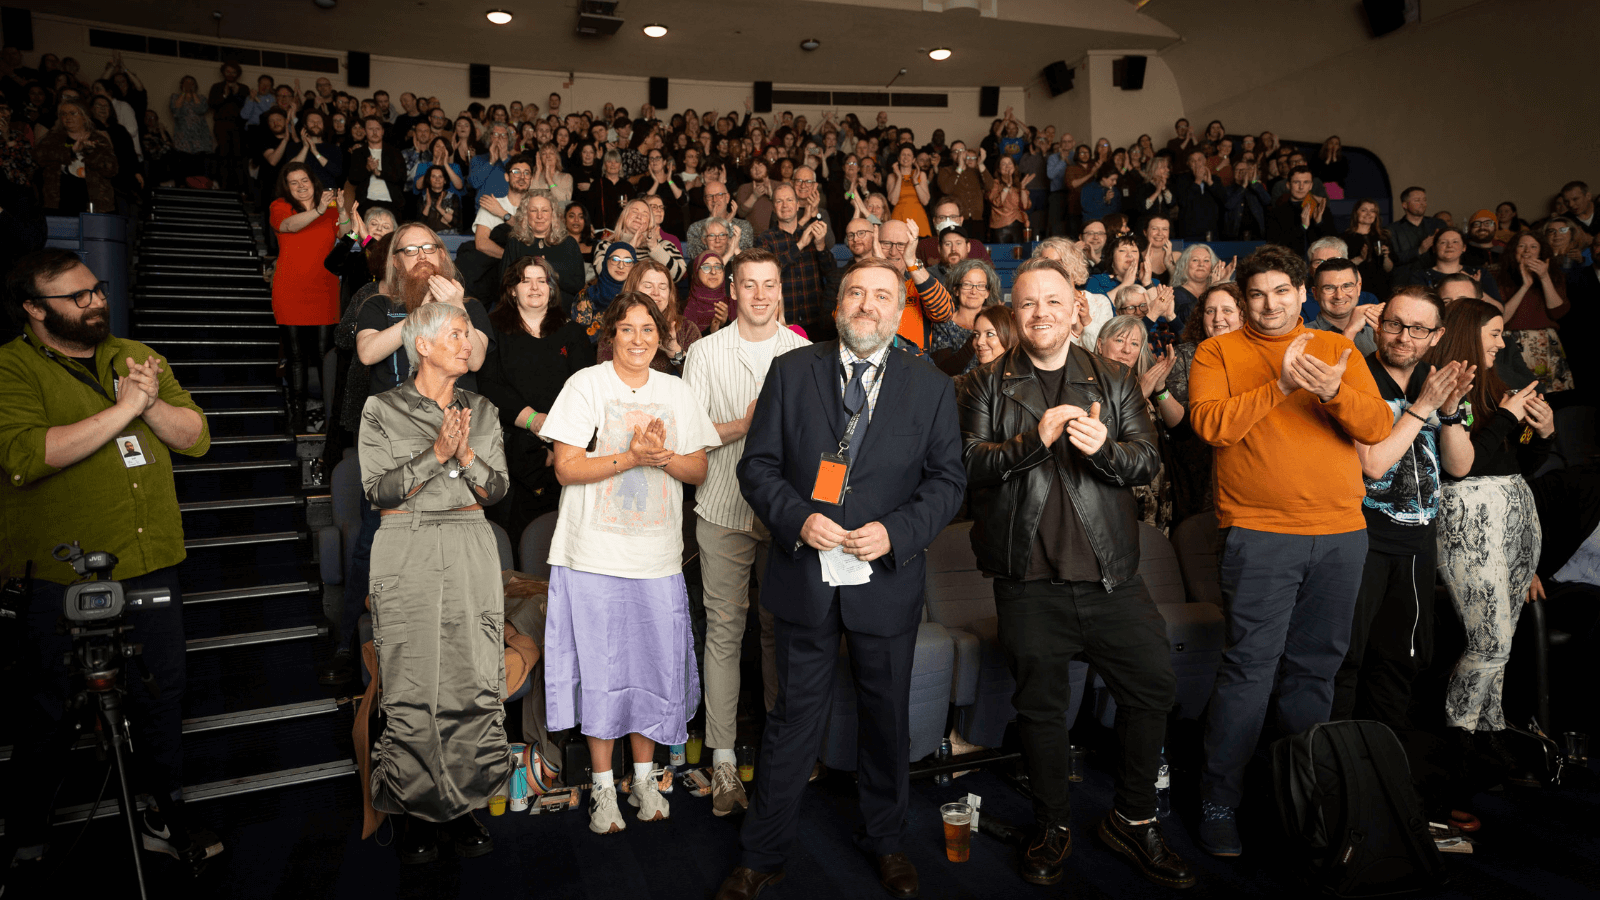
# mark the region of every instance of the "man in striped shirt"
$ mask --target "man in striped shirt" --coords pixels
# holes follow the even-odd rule
[[[706,715],[706,746],[712,749],[713,813],[721,817],[749,805],[737,773],[734,750],[737,728],[740,652],[749,606],[749,578],[758,558],[765,558],[771,537],[741,494],[736,472],[758,396],[773,358],[809,343],[776,320],[783,303],[782,280],[777,260],[771,252],[757,248],[738,253],[729,263],[729,287],[741,313],[733,323],[691,345],[682,378],[706,408],[723,443],[709,452],[707,479],[696,491],[697,532],[707,621],[704,664]],[[763,672],[769,674],[766,697],[769,708],[777,697],[771,614],[762,610]]]

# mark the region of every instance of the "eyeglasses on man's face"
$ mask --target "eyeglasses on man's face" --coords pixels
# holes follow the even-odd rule
[[[48,295],[34,295],[33,300],[69,299],[73,301],[78,308],[86,308],[96,299],[104,299],[107,295],[109,288],[109,282],[101,280],[94,287],[66,294]]]
[[[1148,302],[1135,305],[1126,305],[1117,307],[1117,312],[1119,315],[1142,316],[1148,312],[1149,308]]]
[[[420,253],[432,255],[438,252],[442,249],[441,245],[432,243],[422,243],[424,244],[410,245],[404,247],[396,248],[394,252],[401,254],[409,258],[414,258]]]
[[[882,241],[880,244],[884,250],[892,252],[902,252],[909,246],[909,242],[896,242]]]
[[[1397,335],[1404,331],[1414,340],[1425,340],[1440,328],[1430,328],[1419,325],[1409,325],[1393,319],[1382,319],[1379,326],[1383,332],[1390,335]]]

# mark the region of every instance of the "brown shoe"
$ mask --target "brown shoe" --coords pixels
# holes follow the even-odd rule
[[[767,886],[778,883],[785,876],[782,871],[768,873],[756,871],[740,865],[724,881],[714,896],[714,900],[754,900]]]
[[[891,895],[898,898],[917,898],[919,891],[918,875],[915,867],[904,853],[896,853],[877,857],[880,885]]]

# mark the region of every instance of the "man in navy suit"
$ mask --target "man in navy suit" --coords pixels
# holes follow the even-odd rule
[[[880,883],[895,897],[916,897],[918,873],[900,849],[909,792],[909,695],[914,646],[921,617],[926,549],[958,511],[966,481],[952,381],[925,359],[897,349],[892,344],[906,301],[905,281],[887,261],[870,257],[854,262],[844,274],[835,312],[839,340],[793,350],[774,361],[759,397],[738,471],[743,495],[772,534],[772,548],[762,589],[762,602],[775,618],[779,699],[767,719],[753,799],[741,836],[741,862],[716,893],[717,900],[748,900],[779,879],[795,834],[804,790],[822,741],[841,635],[847,640],[859,711],[858,776],[864,827],[856,843],[876,859]]]

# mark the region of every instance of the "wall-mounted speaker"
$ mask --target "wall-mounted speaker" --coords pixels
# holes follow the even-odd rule
[[[984,118],[996,118],[999,114],[999,86],[981,86],[980,91],[978,116]]]
[[[668,79],[664,77],[650,77],[649,82],[649,104],[656,108],[658,114],[666,110],[668,103]]]
[[[1144,84],[1147,61],[1147,56],[1126,56],[1121,58],[1123,66],[1123,75],[1121,81],[1121,88],[1126,91],[1142,90]]]
[[[0,31],[3,35],[4,46],[14,47],[20,51],[32,51],[34,47],[33,29],[30,10],[8,6],[0,8]]]
[[[1373,37],[1380,37],[1397,30],[1406,24],[1408,17],[1405,0],[1363,0],[1363,5]]]
[[[347,54],[347,78],[348,86],[352,88],[366,88],[370,86],[370,55],[366,52],[350,50]]]
[[[757,113],[770,113],[772,109],[772,82],[768,81],[762,82],[754,82],[753,95],[753,111]]]
[[[1045,67],[1043,73],[1050,95],[1054,97],[1071,90],[1074,86],[1075,70],[1063,61],[1057,61]]]
[[[490,66],[486,64],[469,64],[469,97],[476,99],[485,99],[490,97],[491,91]]]

